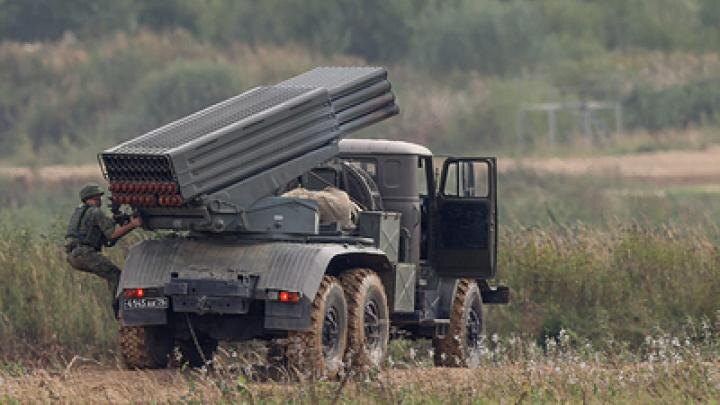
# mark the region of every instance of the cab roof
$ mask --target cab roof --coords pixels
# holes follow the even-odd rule
[[[423,146],[409,142],[379,139],[341,139],[339,142],[340,154],[384,154],[395,155],[402,154],[409,155],[432,156],[432,152],[427,148]]]

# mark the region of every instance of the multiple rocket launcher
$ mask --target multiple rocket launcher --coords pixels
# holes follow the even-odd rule
[[[271,174],[285,169],[292,171],[314,166],[332,157],[337,140],[349,133],[397,114],[398,110],[385,69],[376,67],[319,67],[272,86],[260,86],[111,148],[100,154],[99,159],[115,204],[125,204],[152,209],[183,207],[201,195],[215,193],[239,183],[252,184],[274,183],[279,176]],[[283,177],[299,176],[303,173],[284,173]],[[249,189],[242,192],[253,193],[257,190]],[[255,200],[266,195],[259,195],[249,200]]]

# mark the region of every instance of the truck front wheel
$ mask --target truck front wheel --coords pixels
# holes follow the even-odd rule
[[[346,349],[348,320],[347,305],[342,287],[336,278],[325,275],[313,301],[311,311],[311,329],[307,331],[291,331],[288,336],[289,344],[286,354],[290,371],[296,373],[301,377],[319,378],[324,377],[335,378],[343,366],[343,356]]]
[[[447,336],[433,339],[434,353],[434,361],[436,366],[455,367],[478,367],[480,358],[481,342],[483,333],[482,298],[476,282],[466,279],[460,279],[454,293]]]
[[[125,326],[120,328],[119,334],[120,350],[126,367],[132,369],[163,368],[168,366],[170,358],[174,345],[174,337],[171,330],[163,327],[151,326],[153,327],[131,327]]]
[[[354,269],[344,273],[341,277],[341,281],[348,304],[348,347],[346,358],[353,367],[381,367],[387,355],[389,335],[389,312],[386,296],[382,282],[376,273],[368,269]]]

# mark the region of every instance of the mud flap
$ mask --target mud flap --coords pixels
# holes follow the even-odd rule
[[[294,303],[286,303],[282,302],[266,301],[265,308],[265,316],[264,325],[265,329],[285,330],[308,331],[311,327],[311,320],[310,316],[311,302],[307,297],[303,297],[300,302]]]
[[[123,326],[144,326],[163,325],[167,324],[167,309],[120,309],[120,318]]]
[[[487,289],[481,289],[482,302],[488,304],[509,304],[510,288],[506,286],[498,286],[496,287],[487,287]]]

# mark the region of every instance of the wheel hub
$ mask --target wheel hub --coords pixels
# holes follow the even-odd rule
[[[323,352],[324,357],[327,358],[332,357],[339,344],[340,336],[340,331],[338,311],[336,307],[332,306],[326,311],[323,322],[322,338]]]
[[[375,300],[371,298],[365,306],[364,311],[364,326],[365,346],[371,348],[377,347],[381,342],[381,330],[380,311],[379,306]]]
[[[481,318],[477,311],[475,307],[471,307],[468,314],[466,325],[466,344],[468,348],[473,349],[479,346],[481,330],[482,330],[482,323]]]

